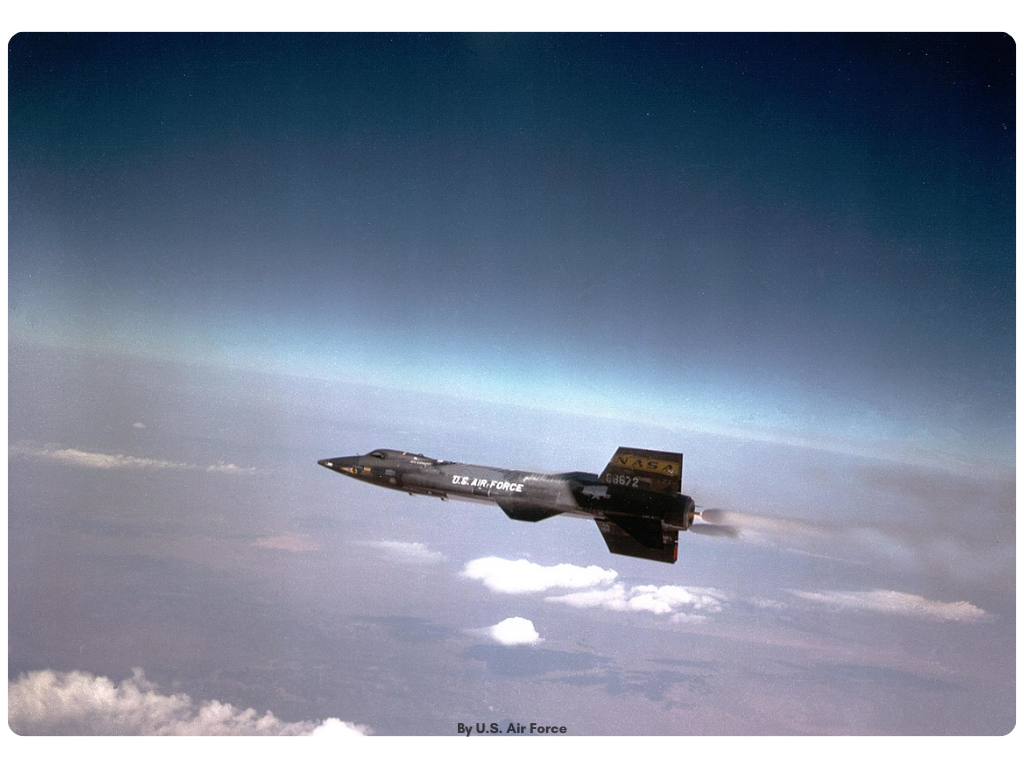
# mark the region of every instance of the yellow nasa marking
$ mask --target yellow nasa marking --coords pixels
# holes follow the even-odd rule
[[[612,463],[631,470],[674,476],[678,476],[680,468],[677,462],[665,461],[629,454],[618,454],[614,456]]]

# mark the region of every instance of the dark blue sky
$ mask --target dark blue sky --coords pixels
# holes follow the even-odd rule
[[[1015,45],[1004,35],[461,35],[201,36],[17,35],[9,42],[9,727],[17,733],[303,733],[346,722],[378,734],[455,734],[458,722],[553,722],[581,734],[1006,734],[1015,724]],[[726,507],[738,538],[683,535],[675,566],[611,555],[592,524],[568,518],[516,524],[495,508],[390,493],[322,470],[315,459],[390,446],[457,461],[551,471],[600,471],[619,444],[685,452],[684,487],[702,506]]]
[[[59,343],[203,359],[436,390],[455,388],[469,395],[931,461],[1014,462],[1014,43],[1001,35],[596,35],[88,36],[18,35],[10,43],[10,314],[12,335]]]

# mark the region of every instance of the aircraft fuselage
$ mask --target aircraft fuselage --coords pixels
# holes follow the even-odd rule
[[[319,460],[321,466],[368,483],[413,494],[497,504],[512,519],[535,522],[560,514],[595,519],[612,552],[674,563],[677,531],[687,530],[694,517],[694,501],[679,492],[682,455],[634,449],[620,448],[602,475],[580,472],[548,474],[437,460],[409,452],[381,449],[366,454]]]

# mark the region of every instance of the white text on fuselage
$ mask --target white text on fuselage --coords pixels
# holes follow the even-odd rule
[[[505,491],[513,493],[523,493],[523,483],[516,483],[491,479],[492,480],[453,475],[451,484],[455,485],[482,488],[498,491]]]

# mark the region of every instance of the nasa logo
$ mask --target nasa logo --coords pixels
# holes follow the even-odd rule
[[[631,470],[645,472],[674,476],[679,473],[679,465],[673,462],[652,459],[629,454],[616,454],[613,460],[614,463]]]

